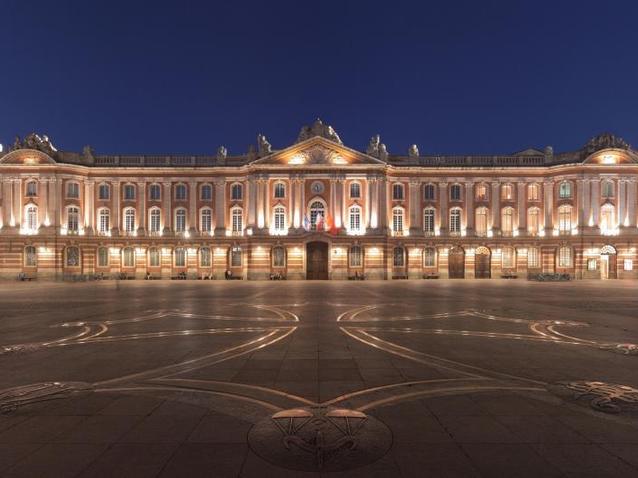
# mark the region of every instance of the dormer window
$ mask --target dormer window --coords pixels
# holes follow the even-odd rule
[[[277,199],[281,199],[285,198],[285,184],[280,182],[279,182],[274,185],[274,198]]]
[[[392,195],[393,200],[403,200],[404,198],[404,189],[403,184],[399,183],[395,183],[393,186],[393,197]]]
[[[236,183],[231,186],[231,200],[239,201],[242,200],[243,196],[243,189],[241,184],[237,183]]]
[[[351,183],[350,186],[350,198],[353,199],[360,199],[361,197],[361,185],[358,183]]]

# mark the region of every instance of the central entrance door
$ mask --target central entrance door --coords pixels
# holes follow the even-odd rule
[[[449,278],[452,279],[458,278],[460,279],[464,278],[464,271],[465,267],[464,262],[465,257],[464,250],[460,247],[455,247],[450,249],[448,257]]]
[[[489,250],[485,247],[480,247],[476,248],[475,257],[475,278],[491,278],[491,254]]]
[[[306,278],[309,280],[328,280],[328,244],[324,242],[310,242],[307,244],[306,255],[306,267],[307,273]]]

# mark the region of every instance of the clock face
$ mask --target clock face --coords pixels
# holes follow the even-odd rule
[[[316,181],[311,184],[311,191],[316,194],[320,194],[324,191],[324,187],[322,182]]]

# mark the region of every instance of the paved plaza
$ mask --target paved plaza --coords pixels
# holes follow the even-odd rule
[[[91,283],[0,283],[0,475],[10,477],[194,477],[352,476],[357,477],[559,477],[638,477],[638,304],[635,281],[539,283],[516,280],[315,282],[107,281]]]

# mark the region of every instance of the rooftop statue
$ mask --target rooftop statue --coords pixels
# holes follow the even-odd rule
[[[378,158],[383,161],[387,161],[388,157],[388,152],[385,144],[384,143],[380,143],[382,144],[379,144],[379,149]]]
[[[223,161],[226,159],[227,155],[227,149],[226,147],[222,145],[217,149],[216,158],[219,161]]]
[[[413,144],[409,147],[408,152],[408,156],[412,158],[420,157],[419,156],[419,150],[417,145],[415,144]]]
[[[368,144],[366,151],[367,154],[374,157],[378,157],[379,155],[380,139],[380,135],[378,134],[373,136],[372,136]]]
[[[272,147],[271,145],[263,134],[259,134],[257,138],[258,150],[258,154],[260,157],[268,155],[272,153]]]
[[[82,155],[85,160],[90,163],[94,163],[94,157],[93,150],[90,145],[85,145],[82,151]]]
[[[19,136],[16,136],[11,150],[24,149],[31,149],[38,150],[50,155],[54,154],[57,150],[46,135],[41,136],[35,133],[31,133],[21,140]]]
[[[304,141],[313,137],[318,136],[323,137],[338,144],[343,144],[340,138],[334,129],[329,125],[325,125],[318,117],[311,126],[303,126],[298,136],[297,141],[298,142]]]
[[[629,144],[619,137],[617,137],[610,133],[604,133],[592,138],[586,145],[585,145],[583,149],[586,154],[590,154],[602,149],[611,148],[628,150],[631,149]]]

